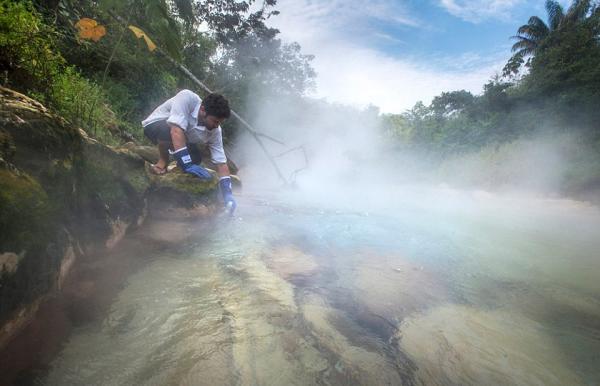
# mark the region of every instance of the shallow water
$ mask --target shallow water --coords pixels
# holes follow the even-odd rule
[[[76,328],[39,383],[50,385],[334,385],[363,384],[449,385],[484,384],[549,385],[600,385],[600,214],[597,209],[577,202],[508,197],[439,189],[422,193],[395,203],[392,210],[361,211],[348,206],[326,211],[319,205],[273,195],[241,196],[237,219],[203,227],[177,247],[157,250],[145,267],[131,276],[104,316]]]

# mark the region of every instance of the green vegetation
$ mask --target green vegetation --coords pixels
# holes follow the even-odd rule
[[[510,148],[519,149],[525,144],[533,145],[536,138],[553,137],[571,141],[570,151],[582,155],[563,154],[566,163],[563,178],[556,188],[565,193],[575,193],[600,186],[600,66],[600,6],[591,0],[574,0],[566,12],[557,1],[547,0],[548,24],[536,15],[518,29],[513,48],[514,54],[505,67],[502,76],[497,75],[485,85],[482,95],[474,95],[464,90],[443,93],[434,98],[429,107],[420,102],[404,114],[383,116],[383,123],[386,135],[395,140],[398,149],[427,155],[432,162],[455,171],[456,160],[478,160],[486,175],[471,180],[505,180],[511,169],[500,169],[488,161],[495,158],[498,163],[507,162],[505,155]],[[519,175],[518,165],[512,165],[513,175]],[[540,158],[540,169],[544,166]]]
[[[247,116],[253,102],[249,97],[256,86],[263,86],[278,95],[268,95],[275,100],[299,100],[313,85],[315,74],[310,65],[312,56],[303,54],[299,44],[283,44],[278,37],[278,31],[265,25],[268,18],[277,15],[276,0],[266,0],[260,8],[252,7],[254,0],[171,0],[82,1],[68,0],[0,0],[0,71],[2,84],[33,96],[101,142],[111,144],[143,139],[140,122],[152,108],[181,88],[198,89],[160,54],[149,52],[144,40],[138,39],[111,16],[117,15],[143,30],[172,57],[181,62],[213,90],[225,94],[240,113]],[[443,169],[461,159],[479,157],[502,160],[511,146],[516,149],[540,136],[562,138],[567,134],[581,147],[568,147],[586,157],[567,157],[570,166],[565,170],[562,191],[570,192],[596,186],[600,153],[600,19],[600,5],[594,0],[574,0],[566,10],[556,0],[547,0],[547,18],[533,16],[516,31],[513,55],[500,75],[493,76],[479,96],[463,90],[441,93],[428,106],[420,102],[403,114],[379,116],[386,135],[397,153],[415,153]],[[77,22],[85,17],[93,19],[106,29],[106,34],[95,42],[78,36]],[[229,137],[236,134],[236,122],[230,120],[226,132]]]
[[[543,51],[544,44],[551,35],[556,36],[588,20],[592,20],[597,17],[597,14],[600,10],[595,8],[590,0],[581,1],[581,0],[574,1],[566,12],[560,4],[554,0],[546,1],[546,8],[548,16],[548,25],[539,16],[533,16],[529,19],[528,23],[520,27],[514,37],[517,41],[513,46],[513,50],[515,54],[511,60],[512,62],[537,53]]]
[[[126,227],[135,225],[144,213],[150,189],[159,190],[162,199],[190,207],[198,203],[214,204],[217,180],[204,183],[189,183],[192,176],[174,172],[155,182],[145,173],[143,159],[117,145],[143,139],[140,122],[154,107],[182,88],[198,89],[161,54],[149,51],[146,43],[120,24],[112,15],[117,15],[145,32],[171,57],[181,62],[213,90],[226,94],[242,113],[252,86],[276,86],[281,94],[299,96],[310,86],[314,73],[309,65],[310,57],[303,55],[298,44],[286,45],[276,38],[279,31],[266,27],[265,22],[274,12],[275,1],[267,0],[257,12],[250,9],[252,1],[224,0],[179,1],[161,0],[49,0],[0,0],[0,84],[32,97],[43,103],[47,111],[35,102],[7,89],[1,89],[0,169],[0,253],[13,253],[19,268],[0,271],[0,323],[21,305],[30,303],[56,286],[64,257],[69,249],[91,255]],[[82,29],[97,28],[99,33],[82,33]],[[79,127],[96,141],[86,141]],[[209,26],[209,32],[200,32],[200,24]]]
[[[152,108],[182,88],[199,89],[159,54],[149,52],[143,40],[137,39],[129,29],[123,27],[112,15],[118,15],[129,23],[142,29],[173,58],[181,62],[213,90],[225,94],[242,113],[251,87],[259,85],[274,86],[284,94],[302,95],[311,85],[315,74],[310,65],[311,56],[302,54],[299,44],[284,45],[277,37],[279,31],[265,26],[265,20],[279,12],[274,10],[275,0],[265,1],[262,8],[251,12],[252,1],[185,0],[172,2],[165,0],[118,0],[91,1],[57,0],[49,1],[27,0],[22,1],[0,0],[0,49],[4,54],[0,61],[1,84],[34,97],[71,122],[82,128],[91,136],[105,143],[114,144],[143,138],[140,122]],[[78,35],[77,22],[83,18],[91,18],[104,27],[107,33],[96,41],[85,39]],[[209,32],[199,32],[200,25],[209,26]],[[236,132],[232,125],[227,132]]]
[[[115,138],[118,133],[118,120],[115,114],[111,109],[106,92],[101,87],[85,78],[73,67],[67,67],[64,71],[56,76],[47,95],[51,106],[63,117],[79,127],[85,128],[88,133],[105,143],[112,144],[116,143]]]
[[[4,74],[4,82],[13,85],[21,85],[29,91],[38,91],[47,90],[52,84],[53,79],[58,75],[61,69],[65,64],[64,60],[56,50],[56,35],[53,28],[43,23],[35,9],[28,3],[16,2],[9,0],[0,0],[0,48],[3,54],[0,58],[0,69]]]

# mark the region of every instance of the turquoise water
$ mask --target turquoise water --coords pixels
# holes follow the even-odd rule
[[[572,201],[497,196],[480,192],[462,192],[439,189],[399,198],[386,208],[371,205],[368,210],[353,205],[327,206],[288,195],[264,194],[242,195],[236,219],[212,223],[153,223],[153,227],[192,229],[185,241],[173,236],[171,247],[156,250],[144,268],[131,275],[103,317],[76,328],[40,383],[51,385],[305,385],[390,384],[425,385],[506,384],[529,385],[600,385],[600,214],[597,208]],[[169,243],[169,232],[158,232],[163,241]]]

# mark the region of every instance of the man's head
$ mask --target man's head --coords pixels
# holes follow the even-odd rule
[[[212,93],[202,100],[201,107],[199,113],[199,120],[208,130],[212,130],[216,128],[226,119],[230,117],[231,111],[227,100],[221,94]]]

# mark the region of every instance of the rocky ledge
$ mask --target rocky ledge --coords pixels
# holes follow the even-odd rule
[[[141,225],[154,208],[160,208],[162,217],[167,210],[177,216],[210,216],[218,209],[217,178],[204,183],[175,169],[163,177],[148,173],[148,162],[153,162],[158,155],[153,148],[128,144],[121,148],[115,148],[99,143],[48,110],[39,103],[19,93],[0,87],[0,349],[25,325],[29,322],[45,298],[61,289],[75,262],[80,259],[101,255],[102,251],[113,248],[128,231]],[[237,170],[236,166],[230,163],[230,169]]]

